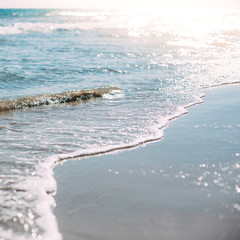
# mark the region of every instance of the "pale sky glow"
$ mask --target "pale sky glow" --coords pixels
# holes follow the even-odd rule
[[[0,8],[80,8],[97,8],[110,9],[114,8],[119,9],[123,8],[124,9],[128,8],[132,9],[137,8],[137,9],[142,8],[240,8],[240,0],[40,0],[42,1],[36,0],[0,0]]]

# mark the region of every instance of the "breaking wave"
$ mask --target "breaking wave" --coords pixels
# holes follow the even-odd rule
[[[28,107],[32,107],[45,105],[54,104],[58,104],[77,101],[80,100],[87,100],[93,98],[97,98],[101,97],[105,94],[108,94],[115,91],[119,91],[120,89],[113,87],[107,87],[103,88],[99,88],[90,90],[83,90],[66,92],[54,94],[43,94],[35,96],[24,97],[19,99],[13,100],[4,101],[0,101],[0,111],[7,111],[16,109],[20,109]]]

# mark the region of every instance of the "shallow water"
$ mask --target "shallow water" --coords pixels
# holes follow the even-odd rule
[[[83,102],[57,104],[0,113],[1,148],[0,153],[1,174],[0,172],[1,192],[0,237],[4,239],[61,239],[52,210],[55,204],[51,195],[56,191],[56,185],[52,173],[53,166],[64,159],[134,146],[144,142],[161,139],[163,135],[162,129],[172,119],[186,113],[185,107],[196,103],[200,103],[203,89],[214,86],[239,82],[239,67],[240,63],[239,46],[239,33],[240,11],[210,11],[198,12],[168,11],[164,10],[151,12],[137,11],[121,11],[111,12],[107,11],[61,10],[14,10],[0,10],[0,102],[42,94],[51,94],[110,86],[116,87],[122,90],[108,94],[104,94],[102,98]]]

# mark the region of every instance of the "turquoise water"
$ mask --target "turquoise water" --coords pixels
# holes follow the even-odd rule
[[[85,89],[111,86],[121,89],[105,95],[101,98],[84,102],[79,101],[69,104],[56,104],[0,113],[1,148],[0,153],[1,172],[0,174],[1,190],[0,239],[61,239],[52,210],[55,204],[52,196],[56,191],[56,185],[52,173],[53,166],[62,160],[89,154],[95,154],[122,148],[127,148],[149,141],[160,140],[163,136],[163,129],[171,119],[178,117],[187,112],[186,107],[200,102],[205,88],[239,82],[240,12],[227,10],[195,11],[157,10],[149,12],[137,11],[59,10],[35,10],[1,9],[0,17],[0,104],[14,99],[41,94],[52,94]]]

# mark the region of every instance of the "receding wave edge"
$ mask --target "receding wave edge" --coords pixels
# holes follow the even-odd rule
[[[55,155],[51,157],[50,157],[49,161],[52,165],[53,168],[60,163],[65,161],[70,160],[89,157],[93,156],[97,156],[105,154],[107,154],[119,151],[123,151],[128,149],[132,149],[152,142],[156,142],[161,140],[164,136],[163,132],[164,128],[166,128],[171,121],[177,119],[183,115],[187,114],[188,113],[187,108],[194,106],[194,105],[203,103],[203,102],[202,98],[205,97],[205,94],[201,94],[196,101],[186,105],[178,107],[178,111],[174,114],[167,116],[166,117],[162,119],[161,123],[154,127],[157,129],[157,134],[154,136],[147,137],[140,139],[134,141],[130,143],[126,143],[121,145],[116,146],[100,147],[97,149],[89,149],[76,151],[71,153]]]

